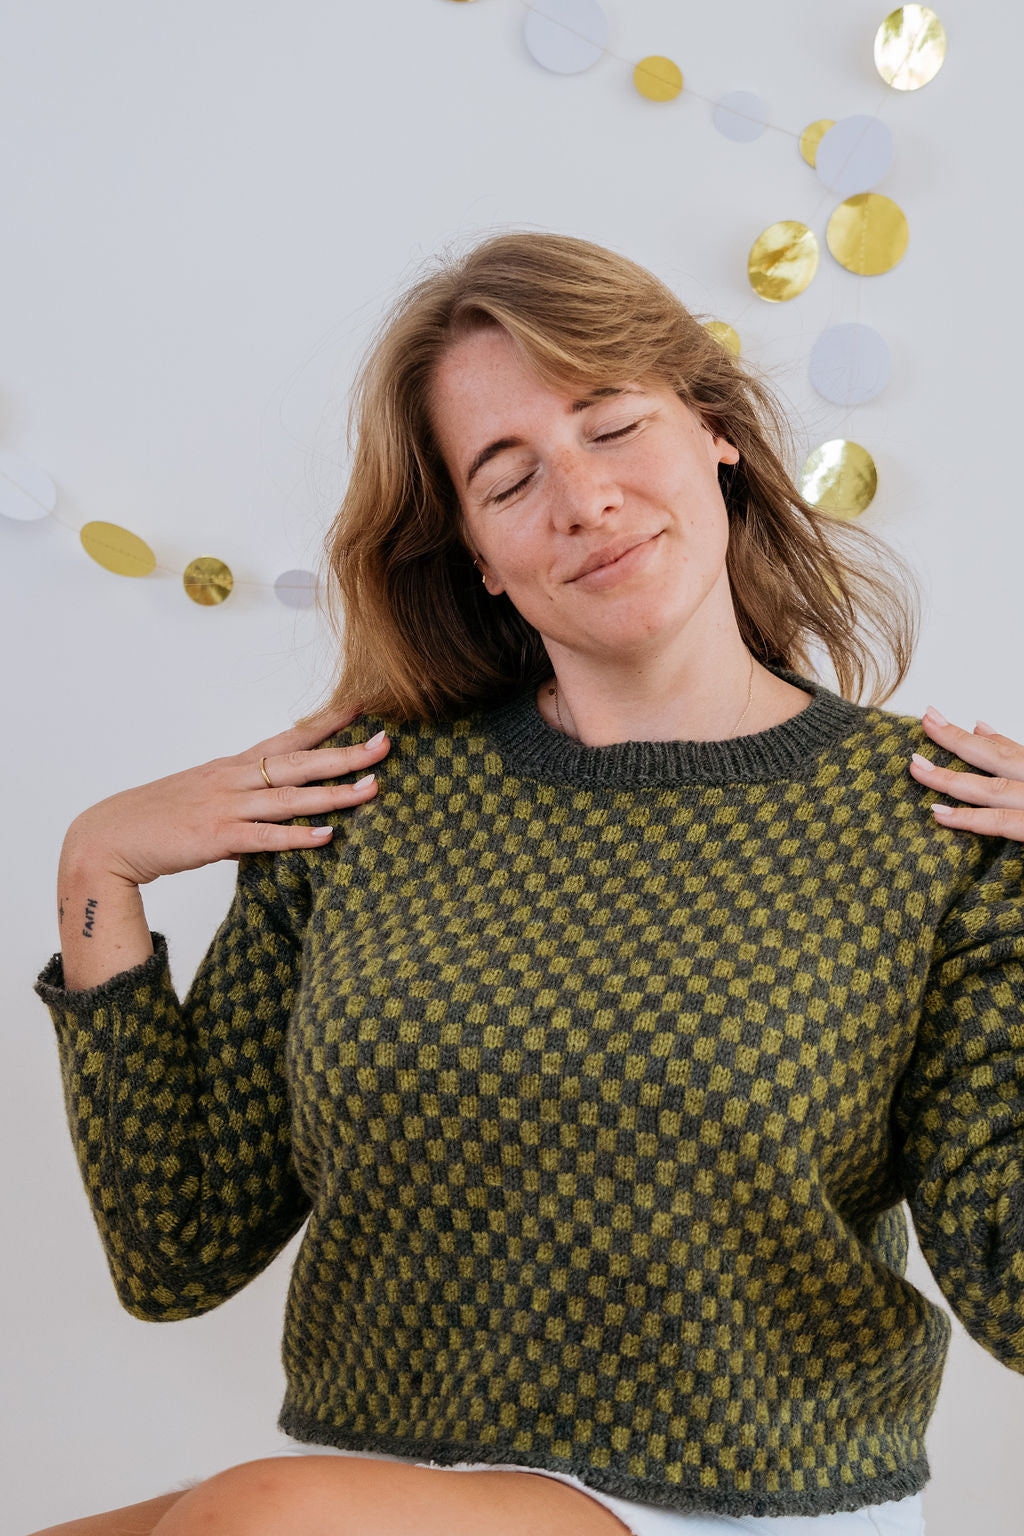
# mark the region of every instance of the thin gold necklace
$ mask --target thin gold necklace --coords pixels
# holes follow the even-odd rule
[[[749,710],[752,696],[754,661],[752,653],[748,653],[750,657],[750,672],[746,705],[730,735],[734,737],[739,727]],[[549,696],[553,695],[556,713],[560,728],[564,734],[570,735],[563,724],[559,706],[557,683],[557,677],[554,687],[548,689]],[[579,739],[574,735],[572,739]]]

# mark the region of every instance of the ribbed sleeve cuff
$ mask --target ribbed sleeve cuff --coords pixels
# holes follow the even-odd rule
[[[86,989],[70,989],[65,986],[62,951],[55,952],[39,974],[33,986],[34,991],[48,1007],[59,1010],[64,1015],[71,1013],[77,1018],[90,1018],[96,1008],[112,1004],[129,1005],[139,986],[148,983],[160,983],[169,966],[166,937],[161,933],[149,930],[154,952],[141,963],[113,975],[104,982]]]

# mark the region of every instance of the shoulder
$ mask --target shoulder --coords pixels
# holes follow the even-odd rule
[[[254,890],[267,902],[291,900],[298,910],[321,872],[339,857],[359,818],[372,815],[383,792],[390,789],[406,796],[412,789],[424,795],[417,809],[423,809],[438,786],[451,783],[455,740],[466,736],[474,716],[448,722],[399,721],[385,716],[361,714],[308,749],[323,758],[323,771],[317,772],[315,763],[296,789],[305,790],[351,785],[372,771],[378,780],[377,793],[349,804],[325,802],[322,808],[273,819],[289,827],[332,826],[335,835],[322,845],[259,850],[239,855],[239,886]],[[357,750],[383,729],[390,746],[383,757]]]
[[[930,810],[933,803],[964,805],[953,789],[917,780],[911,772],[910,756],[916,752],[940,769],[984,777],[992,776],[931,738],[918,716],[873,705],[859,705],[844,742],[841,761],[833,756],[829,765],[830,785],[840,789],[853,825],[861,824],[886,850],[897,886],[907,872],[916,869],[921,878],[935,876],[941,885],[956,887],[982,873],[994,859],[1008,857],[1012,863],[1024,850],[1008,848],[1004,839],[965,828],[942,824]]]
[[[955,753],[940,746],[927,732],[919,716],[887,709],[879,705],[856,704],[852,736],[875,764],[893,771],[902,771],[912,753],[918,752],[940,767],[961,770],[979,771]]]
[[[487,732],[481,729],[482,712],[478,710],[443,720],[398,720],[381,715],[361,715],[320,742],[316,750],[329,756],[341,749],[358,748],[382,730],[387,734],[388,748],[383,757],[353,752],[350,768],[342,766],[342,759],[336,754],[323,773],[307,782],[331,786],[354,782],[373,771],[379,784],[376,799],[384,790],[395,790],[407,795],[418,792],[426,796],[450,793],[466,776],[480,772],[488,752]],[[362,808],[350,808],[312,819],[316,824],[338,823],[360,813]]]
[[[461,737],[465,737],[473,716],[451,721],[399,721],[386,716],[360,715],[347,725],[323,739],[314,750],[333,755],[342,750],[357,749],[383,730],[386,734],[389,746],[386,756],[369,764],[369,769],[381,776],[395,771],[396,765],[401,764],[403,771],[415,770],[418,764],[428,771],[435,760],[442,761],[451,758],[454,743]],[[334,774],[326,764],[324,775],[310,781],[328,785],[339,784],[361,777],[368,769],[359,752],[354,751],[351,770],[339,766]]]

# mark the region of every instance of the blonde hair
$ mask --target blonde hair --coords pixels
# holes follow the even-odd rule
[[[784,464],[794,456],[792,429],[776,396],[751,365],[740,362],[657,276],[617,252],[569,235],[514,231],[485,239],[460,258],[442,254],[435,269],[407,289],[384,317],[360,361],[350,403],[347,442],[357,432],[349,485],[325,538],[327,614],[339,647],[339,666],[327,700],[298,724],[351,709],[396,722],[452,718],[500,700],[551,675],[551,664],[539,632],[520,615],[506,595],[489,596],[475,567],[460,504],[431,426],[428,403],[432,377],[441,357],[459,338],[483,326],[503,327],[522,359],[550,387],[667,383],[707,426],[739,449],[739,463],[718,468],[729,524],[726,563],[741,639],[756,658],[812,677],[809,642],[828,652],[842,696],[860,699],[870,669],[875,673],[871,704],[885,701],[905,677],[916,641],[919,598],[912,574],[895,550],[867,529],[822,512],[802,498]]]

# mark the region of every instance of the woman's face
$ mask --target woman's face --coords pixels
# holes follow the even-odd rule
[[[523,366],[505,332],[491,327],[460,339],[445,354],[432,380],[431,413],[439,444],[462,507],[474,553],[492,596],[503,592],[547,643],[605,655],[679,634],[713,592],[711,610],[730,597],[725,566],[729,523],[716,472],[719,462],[736,463],[739,450],[704,427],[696,413],[666,385],[644,386],[623,379],[621,391],[583,403],[584,390],[554,393]]]

